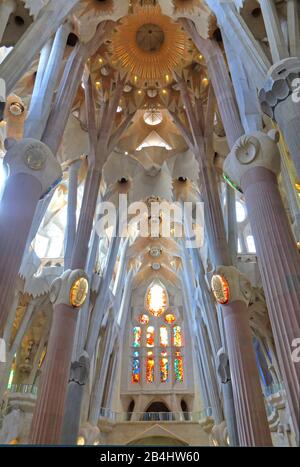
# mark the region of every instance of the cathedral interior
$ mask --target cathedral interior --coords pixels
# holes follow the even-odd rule
[[[299,447],[300,315],[300,6],[299,0],[12,0],[0,0],[0,428],[0,445],[219,446],[255,446]]]

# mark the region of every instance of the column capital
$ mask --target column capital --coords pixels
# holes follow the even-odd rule
[[[88,278],[86,274],[83,270],[78,269],[76,270],[68,270],[63,273],[61,277],[55,279],[51,286],[49,296],[51,301],[53,305],[66,305],[75,308],[80,308],[84,303],[86,299],[88,292],[89,285]]]
[[[42,189],[42,194],[45,195],[50,191],[52,187],[56,185],[62,176],[62,171],[60,165],[53,155],[50,149],[43,142],[30,138],[26,138],[19,141],[12,139],[6,139],[5,144],[7,151],[3,162],[9,167],[9,176],[11,176],[22,173],[30,175],[35,178],[40,182]]]
[[[243,301],[248,307],[251,297],[252,287],[250,282],[245,275],[241,273],[238,269],[233,266],[218,266],[215,271],[212,277],[211,284],[212,290],[214,294],[215,298],[219,304],[223,305],[227,305],[237,301]]]
[[[280,136],[278,131],[271,130],[267,133],[259,132],[254,132],[251,134],[244,135],[237,140],[231,151],[225,160],[223,167],[224,172],[238,187],[242,187],[242,179],[247,172],[253,168],[262,167],[272,172],[277,176],[279,176],[281,164],[280,152],[277,145]]]
[[[295,80],[300,78],[300,59],[296,57],[291,57],[282,60],[276,63],[269,69],[265,83],[259,93],[259,101],[263,112],[271,118],[276,121],[276,109],[277,105],[292,97],[295,92],[298,96],[297,85],[299,88],[299,82],[295,82]]]

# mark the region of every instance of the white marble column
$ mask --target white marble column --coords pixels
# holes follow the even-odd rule
[[[81,164],[80,160],[71,164],[69,168],[68,198],[67,211],[66,235],[65,240],[64,268],[66,270],[70,268],[73,249],[74,248],[76,233],[76,216],[77,206],[78,174]]]
[[[7,320],[11,304],[13,300],[14,287],[22,260],[30,228],[36,207],[41,197],[56,184],[62,175],[60,166],[47,146],[39,141],[32,139],[24,139],[18,142],[8,140],[8,149],[4,161],[8,164],[10,173],[6,183],[1,201],[0,218],[0,248],[1,252],[0,259],[0,336],[3,331]]]
[[[287,11],[289,43],[290,55],[296,57],[300,58],[300,15],[299,0],[287,0]]]
[[[273,61],[275,63],[281,60],[289,57],[289,52],[284,38],[276,8],[275,0],[259,0],[266,30],[270,49]]]
[[[53,96],[56,88],[66,46],[68,36],[71,31],[71,24],[66,22],[62,25],[61,25],[55,35],[52,47],[51,52],[48,58],[47,65],[44,71],[42,80],[37,82],[38,90],[36,94],[34,93],[31,102],[29,114],[25,123],[25,133],[26,137],[33,137],[39,139],[41,139],[50,113]],[[40,59],[44,59],[43,54]]]
[[[239,139],[224,164],[224,170],[244,192],[249,217],[255,242],[263,285],[281,371],[283,376],[292,418],[294,431],[298,432],[299,412],[299,395],[300,363],[292,361],[292,343],[300,335],[300,258],[278,187],[277,178],[280,172],[280,154],[277,146],[279,134],[273,130],[268,133],[257,132],[243,137]]]
[[[79,1],[80,0],[64,0],[63,3],[56,0],[50,0],[46,7],[42,11],[36,20],[31,24],[26,32],[18,42],[13,49],[0,66],[0,77],[5,80],[7,87],[7,92],[11,93],[15,85],[28,69],[35,57],[51,36],[57,29]]]

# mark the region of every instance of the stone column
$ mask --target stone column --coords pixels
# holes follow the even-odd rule
[[[30,441],[31,444],[59,444],[64,414],[64,408],[67,391],[67,384],[70,373],[70,366],[78,309],[83,304],[87,290],[80,289],[75,297],[75,301],[73,301],[74,286],[80,280],[88,281],[85,274],[82,270],[68,270],[59,278],[54,281],[51,287],[50,294],[50,298],[53,305],[53,319],[48,344],[45,366],[43,371],[31,428]]]
[[[37,93],[34,93],[34,100],[31,102],[29,114],[25,124],[25,133],[26,137],[33,137],[39,139],[42,137],[51,109],[52,101],[62,64],[68,36],[71,31],[71,24],[67,22],[60,26],[60,27],[56,33],[49,58],[41,82],[37,82],[39,88]]]
[[[267,134],[257,132],[239,139],[224,164],[224,171],[244,190],[248,213],[259,259],[259,265],[265,293],[281,371],[285,385],[291,412],[294,430],[298,432],[299,414],[299,394],[300,364],[292,361],[292,342],[300,336],[300,258],[280,194],[277,182],[277,177],[280,171],[280,155],[277,145],[279,134],[273,130]]]
[[[259,0],[266,30],[267,35],[272,57],[274,63],[282,59],[288,58],[289,54],[288,48],[284,38],[276,8],[275,0]]]
[[[234,266],[225,267],[221,266],[216,269],[216,277],[218,277],[218,286],[215,290],[216,299],[220,300],[223,292],[219,295],[220,290],[222,290],[224,281],[228,289],[229,294],[226,305],[224,299],[222,308],[225,328],[232,381],[233,396],[235,407],[239,441],[240,446],[272,446],[271,438],[259,376],[254,352],[247,308],[251,295],[251,285],[247,278],[241,274]]]
[[[66,234],[65,243],[64,266],[65,270],[69,269],[71,262],[72,254],[75,241],[76,233],[76,216],[77,204],[78,174],[81,164],[82,160],[78,160],[71,164],[69,168],[68,200],[67,209],[67,217]]]
[[[216,425],[220,425],[224,418],[220,401],[219,390],[214,369],[212,363],[212,361],[210,353],[209,348],[206,342],[205,330],[202,318],[200,318],[198,322],[198,329],[200,352],[204,372],[206,381],[209,389],[209,399],[210,399],[213,417]]]
[[[0,5],[0,42],[1,42],[10,16],[15,10],[17,5],[15,0],[2,0],[1,4]]]
[[[228,357],[223,348],[221,348],[218,353],[218,372],[222,386],[222,390],[224,401],[224,413],[226,421],[229,439],[230,446],[235,447],[239,446],[238,436],[236,422],[236,415],[234,407],[233,392],[231,380],[231,376]]]
[[[22,37],[15,46],[10,54],[6,58],[0,66],[0,76],[6,81],[8,94],[12,92],[15,85],[28,69],[36,56],[51,36],[58,28],[74,7],[80,0],[66,0],[62,3],[55,0],[50,0],[37,18],[30,26]]]
[[[100,411],[101,406],[103,397],[109,362],[109,358],[111,354],[112,349],[112,345],[114,341],[113,336],[114,338],[113,331],[114,325],[113,321],[108,323],[106,331],[104,353],[102,359],[101,364],[96,373],[93,389],[91,395],[89,417],[89,422],[93,425],[97,425],[99,419]]]
[[[3,331],[13,298],[14,288],[27,240],[35,210],[38,202],[61,177],[61,168],[46,145],[34,139],[24,139],[18,142],[14,140],[7,140],[7,151],[4,161],[9,169],[9,176],[6,183],[0,206],[0,329],[0,336]]]
[[[72,362],[71,367],[71,372],[68,387],[68,394],[66,400],[66,404],[62,432],[61,443],[65,445],[76,445],[77,440],[78,428],[80,425],[80,419],[81,411],[76,409],[77,406],[81,407],[84,393],[89,374],[89,356],[84,352],[78,361]]]
[[[300,177],[300,142],[299,138],[300,128],[300,92],[296,90],[300,88],[300,58],[287,58],[277,63],[271,67],[267,75],[267,79],[259,93],[259,98],[262,111],[276,122],[282,132],[296,168],[298,177]]]

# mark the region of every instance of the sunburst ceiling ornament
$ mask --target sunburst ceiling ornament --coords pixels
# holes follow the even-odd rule
[[[175,69],[179,66],[184,58],[187,51],[188,40],[186,34],[179,25],[175,23],[168,17],[162,14],[159,6],[151,6],[147,5],[143,7],[137,7],[134,14],[123,18],[120,25],[113,37],[113,61],[115,65],[119,66],[130,74],[135,84],[140,79],[149,83],[162,80]]]

